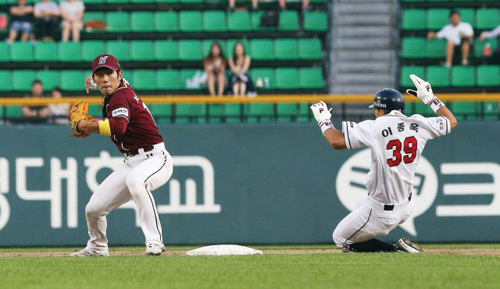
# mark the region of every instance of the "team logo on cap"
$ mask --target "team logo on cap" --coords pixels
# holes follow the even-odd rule
[[[107,58],[110,56],[103,56],[99,58],[99,65],[105,64],[107,60]]]

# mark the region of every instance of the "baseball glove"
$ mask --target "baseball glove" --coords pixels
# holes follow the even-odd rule
[[[88,132],[80,132],[77,127],[79,122],[82,120],[96,121],[88,114],[89,108],[89,104],[85,102],[79,102],[81,103],[73,104],[70,110],[70,123],[75,136],[78,137],[86,137],[90,135],[92,133]]]

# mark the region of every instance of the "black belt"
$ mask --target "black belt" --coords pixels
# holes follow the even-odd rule
[[[384,205],[384,211],[392,211],[394,209],[394,205]],[[408,198],[408,201],[411,201],[412,195],[412,194],[411,192]]]
[[[139,149],[132,149],[128,151],[124,154],[128,157],[132,157],[139,154]],[[146,146],[143,148],[144,152],[146,152],[150,151],[154,149],[154,146],[152,145],[148,145],[150,146]]]

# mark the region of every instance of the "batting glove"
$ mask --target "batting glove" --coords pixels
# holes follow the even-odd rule
[[[435,112],[444,105],[433,93],[430,83],[423,80],[417,76],[411,73],[410,77],[417,89],[416,91],[411,89],[407,89],[405,93],[413,95],[419,98],[426,104],[430,106]]]
[[[317,122],[322,131],[322,132],[324,136],[325,131],[331,128],[333,128],[331,121],[332,113],[331,115],[332,108],[328,109],[328,107],[323,101],[319,101],[321,102],[311,105],[310,107]]]

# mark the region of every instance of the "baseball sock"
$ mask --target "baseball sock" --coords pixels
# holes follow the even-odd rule
[[[355,243],[350,245],[349,247],[351,251],[358,252],[396,252],[394,245],[377,239],[371,239],[371,240],[359,243]]]

